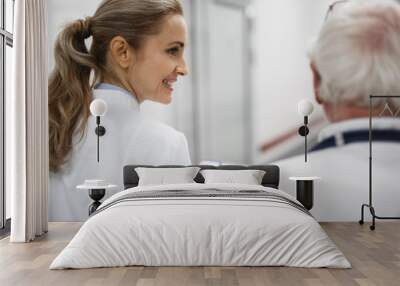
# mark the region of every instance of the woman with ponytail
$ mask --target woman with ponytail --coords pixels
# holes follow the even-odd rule
[[[188,74],[183,55],[186,39],[186,26],[181,5],[179,0],[103,0],[93,16],[70,23],[60,32],[55,44],[55,66],[49,78],[49,136],[50,164],[50,190],[49,215],[51,221],[81,221],[86,219],[89,199],[85,194],[76,191],[75,187],[86,179],[99,178],[122,186],[122,169],[125,164],[191,164],[186,139],[183,134],[166,125],[143,118],[140,113],[140,103],[146,100],[150,100],[166,104],[170,103],[174,83],[178,77]],[[105,100],[108,106],[107,114],[102,121],[107,133],[101,137],[101,147],[100,162],[97,162],[95,124],[95,119],[91,116],[89,108],[91,101],[97,98]],[[92,41],[89,50],[85,42],[89,37]]]

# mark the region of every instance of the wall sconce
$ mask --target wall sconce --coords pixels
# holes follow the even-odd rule
[[[102,136],[106,133],[106,129],[102,126],[100,124],[100,117],[105,115],[107,111],[107,104],[104,100],[100,99],[96,99],[91,102],[90,107],[90,111],[93,116],[96,116],[96,122],[97,126],[95,130],[95,134],[97,135],[97,162],[99,162],[99,137]]]
[[[312,102],[308,100],[304,99],[305,100],[301,100],[298,104],[298,113],[304,117],[304,125],[299,128],[298,132],[300,136],[304,136],[305,138],[305,162],[307,162],[307,135],[309,134],[309,130],[307,126],[308,124],[308,116],[312,113],[314,108]]]

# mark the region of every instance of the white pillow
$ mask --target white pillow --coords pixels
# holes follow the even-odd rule
[[[204,178],[206,183],[229,183],[242,184],[257,185],[261,185],[264,176],[266,172],[261,170],[250,170],[252,169],[244,170],[217,170],[207,169],[200,172]]]
[[[139,181],[138,186],[153,185],[176,184],[195,183],[193,179],[195,178],[200,169],[199,167],[193,167],[171,168],[156,168],[137,167],[135,170],[139,177]]]

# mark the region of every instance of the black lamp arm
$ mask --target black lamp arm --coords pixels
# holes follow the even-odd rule
[[[304,116],[304,125],[300,127],[298,131],[299,135],[305,137],[305,162],[307,162],[307,135],[309,134],[309,130],[307,126],[308,124],[308,116]]]
[[[100,116],[96,116],[96,124],[97,126],[95,130],[95,134],[97,135],[97,162],[99,162],[99,137],[104,135],[106,132],[106,130],[103,125],[102,127],[100,124]]]

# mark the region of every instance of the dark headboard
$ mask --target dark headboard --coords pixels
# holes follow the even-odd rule
[[[190,165],[194,167],[199,167],[203,170],[204,169],[234,170],[254,169],[267,171],[262,180],[262,186],[270,187],[278,189],[279,183],[279,167],[275,165],[249,165],[251,166],[233,165],[212,166],[210,165]],[[124,189],[135,187],[138,185],[139,177],[134,169],[138,167],[157,168],[171,168],[186,167],[181,165],[162,165],[158,166],[150,165],[125,165],[123,171]],[[199,172],[194,180],[198,183],[204,183],[204,178]]]

